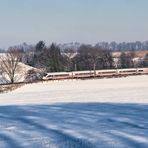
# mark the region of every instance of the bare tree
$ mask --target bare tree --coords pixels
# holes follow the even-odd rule
[[[97,69],[103,69],[112,68],[113,66],[113,61],[111,51],[106,49],[102,49],[99,47],[94,47],[90,45],[83,45],[78,49],[77,54],[73,59],[73,63],[77,65],[78,70],[93,70],[95,71]]]
[[[134,63],[133,60],[134,56],[135,56],[133,52],[122,52],[119,59],[120,67],[123,68],[133,68],[134,67]]]
[[[21,53],[15,48],[12,48],[8,49],[7,53],[0,57],[0,71],[5,75],[7,76],[5,77],[8,77],[11,83],[14,83],[15,79],[15,75],[20,71],[19,61],[20,62],[22,57],[22,53]]]

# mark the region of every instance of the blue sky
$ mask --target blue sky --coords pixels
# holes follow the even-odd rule
[[[69,42],[73,42],[77,41],[83,43],[95,43],[99,41],[114,41],[114,40],[118,42],[123,41],[134,41],[139,40],[141,41],[148,40],[148,0],[0,0],[0,47],[7,47],[11,45],[19,44],[23,42],[32,43],[34,44],[40,40],[44,40],[48,43],[54,42],[61,43]]]

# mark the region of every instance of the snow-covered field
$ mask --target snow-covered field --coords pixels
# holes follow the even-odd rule
[[[5,94],[1,94],[0,97],[0,104],[3,105],[18,105],[23,104],[21,105],[32,104],[47,104],[63,102],[109,102],[114,103],[112,102],[119,103],[148,103],[148,75],[144,75],[146,76],[134,76],[122,78],[103,79],[87,80],[78,80],[56,81],[52,81],[41,83],[33,84],[29,84],[22,87],[12,92]]]
[[[85,80],[77,80],[59,81],[39,83],[26,85],[12,92],[0,95],[0,148],[24,148],[28,147],[43,148],[93,148],[97,147],[110,148],[148,148],[148,76],[131,76],[133,77],[107,79]]]

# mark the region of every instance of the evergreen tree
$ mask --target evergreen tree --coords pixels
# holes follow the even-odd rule
[[[57,72],[65,70],[64,69],[63,62],[63,58],[61,54],[60,48],[53,43],[52,44],[48,50],[50,57],[48,63],[49,61],[49,66],[48,70],[52,72]]]

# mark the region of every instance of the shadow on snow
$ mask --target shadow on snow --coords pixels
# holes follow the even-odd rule
[[[94,148],[99,147],[112,148],[116,147],[120,148],[133,147],[148,147],[148,105],[136,104],[122,104],[100,103],[62,103],[64,104],[44,105],[40,105],[8,106],[0,106],[0,148],[10,148],[8,147],[19,148],[29,147],[44,148],[48,147],[57,148]]]

